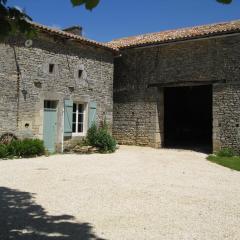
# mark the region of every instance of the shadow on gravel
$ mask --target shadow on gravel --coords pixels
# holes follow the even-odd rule
[[[42,206],[38,205],[34,202],[34,194],[29,193],[2,187],[0,187],[0,239],[3,240],[56,240],[105,240],[97,237],[92,231],[92,226],[88,223],[76,223],[74,217],[68,215],[54,216],[48,215]]]

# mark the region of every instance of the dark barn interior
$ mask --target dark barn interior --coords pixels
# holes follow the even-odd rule
[[[174,87],[168,87],[164,89],[164,143],[165,147],[174,148],[190,149],[208,152],[212,151],[212,85],[204,85],[202,86]]]

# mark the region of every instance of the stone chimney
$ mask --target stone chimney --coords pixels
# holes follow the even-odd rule
[[[64,29],[63,30],[63,31],[74,34],[80,36],[82,36],[82,27],[78,25],[74,26],[72,26],[68,28]]]

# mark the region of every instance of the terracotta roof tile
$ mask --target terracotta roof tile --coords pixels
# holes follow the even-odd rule
[[[88,45],[99,47],[114,51],[115,51],[119,50],[113,46],[111,46],[105,43],[101,43],[96,41],[85,38],[83,36],[79,36],[65,31],[54,28],[49,27],[38,23],[32,22],[29,23],[34,26],[36,28],[40,30],[45,31],[49,33],[51,33],[62,36],[67,38],[72,39],[85,44]]]
[[[127,48],[147,45],[177,41],[191,39],[204,37],[224,34],[227,33],[240,32],[240,20],[225,22],[223,23],[213,24],[188,28],[184,28],[175,30],[171,30],[154,33],[146,34],[118,39],[112,41],[108,43],[108,47],[109,46],[116,48]]]

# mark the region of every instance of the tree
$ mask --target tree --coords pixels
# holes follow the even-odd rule
[[[36,33],[35,29],[33,29],[32,25],[28,22],[32,20],[30,16],[28,16],[25,12],[20,9],[13,7],[7,6],[7,1],[9,0],[0,0],[0,39],[2,39],[13,35],[15,36],[20,34],[23,35],[28,36],[26,37],[30,38],[37,34]],[[70,0],[72,4],[74,7],[84,5],[87,10],[91,10],[97,6],[99,4],[100,0]]]
[[[7,6],[7,1],[9,0],[0,0],[0,38],[4,38],[8,36],[20,34],[25,35],[30,38],[35,35],[36,35],[36,31],[35,30],[29,22],[30,21],[32,20],[25,12],[20,9],[13,7]],[[71,3],[74,7],[83,6],[88,10],[91,10],[98,6],[101,0],[70,0]],[[228,4],[232,3],[232,0],[215,0],[218,2],[224,4]]]
[[[85,5],[85,8],[89,10],[91,10],[97,6],[100,2],[100,0],[71,0],[72,5],[75,6]]]
[[[229,4],[232,3],[232,0],[217,0],[217,2],[225,4]]]

